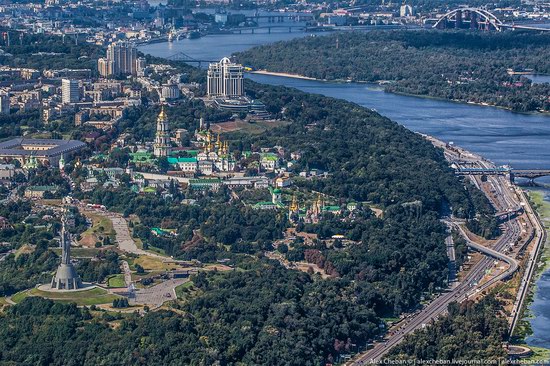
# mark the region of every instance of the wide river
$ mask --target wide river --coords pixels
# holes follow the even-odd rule
[[[425,133],[446,141],[452,141],[460,146],[482,155],[501,165],[509,165],[515,168],[550,168],[550,116],[535,114],[519,114],[496,108],[472,105],[386,93],[376,85],[352,83],[335,83],[253,74],[248,74],[248,78],[261,83],[294,87],[304,91],[347,100],[372,109],[414,131]],[[191,40],[186,39],[171,43],[160,43],[141,46],[140,51],[164,58],[182,51],[195,59],[215,60],[258,45],[311,35],[301,32],[290,33],[213,35]],[[530,321],[534,333],[527,339],[527,344],[550,349],[550,299],[547,292],[550,288],[550,270],[537,281],[534,301],[530,309],[533,317]],[[545,190],[546,200],[550,200],[550,190]],[[550,182],[550,178],[541,181]]]

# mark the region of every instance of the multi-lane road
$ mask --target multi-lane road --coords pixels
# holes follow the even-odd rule
[[[443,293],[419,311],[410,315],[401,322],[401,326],[393,331],[383,342],[376,343],[373,349],[359,355],[348,363],[348,365],[361,365],[380,361],[389,351],[393,347],[402,341],[405,336],[426,325],[447,311],[448,304],[454,301],[460,302],[477,295],[498,282],[510,278],[519,267],[518,260],[503,253],[511,251],[522,232],[522,227],[516,218],[502,223],[503,233],[493,244],[491,248],[472,241],[466,234],[461,226],[455,222],[448,222],[452,226],[456,227],[465,238],[469,247],[486,255],[471,267],[470,271],[465,274],[460,283],[447,292]],[[494,197],[489,197],[497,209],[504,211],[522,204],[529,215],[530,220],[538,221],[531,208],[522,193],[518,194],[505,177],[499,176],[490,178],[490,183],[494,188]],[[492,164],[475,155],[451,149],[445,149],[445,155],[452,164],[459,160],[469,159],[469,162],[485,168]],[[529,281],[524,278],[525,286],[520,291],[516,305],[519,309],[513,311],[517,318],[523,297]],[[505,268],[501,271],[497,271],[497,275],[484,280],[497,263],[505,262]],[[539,247],[535,247],[531,254],[530,267],[533,267],[536,260],[537,253],[533,253]],[[433,141],[436,146],[445,147],[440,141]],[[541,228],[539,223],[539,227],[535,226],[536,231]]]

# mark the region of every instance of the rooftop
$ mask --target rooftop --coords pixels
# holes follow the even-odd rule
[[[0,155],[23,155],[27,156],[38,155],[50,157],[84,148],[86,144],[80,141],[74,140],[48,139],[29,139],[21,137],[17,137],[0,143]]]
[[[167,159],[169,164],[186,163],[197,163],[197,159],[195,158],[191,158],[181,157],[177,158],[173,157],[168,157]]]

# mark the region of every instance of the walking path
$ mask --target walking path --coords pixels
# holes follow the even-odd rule
[[[130,286],[132,282],[131,273],[128,262],[126,261],[122,261],[122,264],[124,276],[124,280],[127,287],[129,287]]]

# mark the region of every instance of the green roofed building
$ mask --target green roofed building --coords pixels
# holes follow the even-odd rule
[[[172,165],[177,165],[182,171],[187,172],[194,173],[197,171],[198,167],[198,162],[197,158],[193,157],[168,157],[168,163]]]
[[[336,215],[339,215],[341,212],[341,210],[340,206],[323,206],[322,209],[323,212],[328,212],[332,213]]]
[[[47,192],[54,193],[57,191],[58,187],[54,185],[50,185],[46,186],[31,186],[27,187],[24,194],[26,198],[43,198],[45,193]]]

